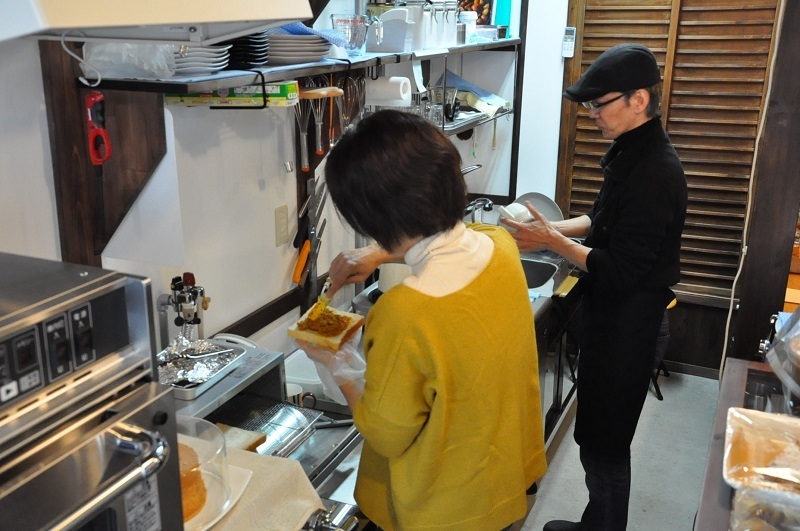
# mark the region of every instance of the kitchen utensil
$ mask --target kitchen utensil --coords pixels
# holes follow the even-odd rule
[[[321,187],[320,193],[318,195],[318,205],[314,220],[318,220],[321,219],[327,198],[328,196],[327,191],[327,187],[324,182]]]
[[[527,207],[519,203],[512,203],[505,206],[497,206],[501,219],[507,218],[521,223],[531,221],[534,219]]]
[[[306,235],[308,229],[309,221],[308,211],[312,204],[312,199],[314,199],[313,205],[317,205],[315,213],[314,221],[319,221],[327,194],[327,188],[324,182],[320,187],[318,191],[309,195],[300,209],[298,213],[298,230],[293,241],[293,245],[296,249],[300,247]],[[309,189],[313,190],[315,185],[315,179],[309,179]]]
[[[462,175],[465,175],[481,168],[483,166],[480,164],[475,164],[477,165],[472,165],[465,167],[461,169]]]
[[[298,248],[302,245],[308,229],[308,216],[302,216],[299,220],[298,226],[298,230],[295,237],[293,241],[293,247]]]
[[[325,152],[322,146],[322,129],[324,122],[324,111],[328,98],[339,96],[343,95],[343,91],[337,87],[319,87],[315,88],[301,88],[299,94],[300,100],[310,102],[312,111],[315,119],[316,133],[316,155],[323,155]]]
[[[178,354],[177,358],[196,359],[200,359],[218,355],[225,354],[233,352],[233,349],[225,349],[203,353],[197,353],[196,349],[190,347],[184,350]]]
[[[357,112],[354,116],[355,121],[360,120],[363,116],[364,110],[366,103],[366,76],[361,76],[356,79],[357,83],[357,93],[358,103]]]
[[[312,266],[317,260],[322,241],[321,238],[325,228],[327,219],[323,219],[314,237],[314,244],[309,255],[302,272],[299,284],[304,285]]]
[[[293,273],[292,282],[299,285],[311,251],[311,241],[306,239],[300,251]]]
[[[358,56],[363,55],[368,30],[370,25],[374,25],[376,34],[376,44],[379,45],[383,42],[383,24],[380,18],[377,17],[370,20],[366,15],[359,15],[349,14],[337,15],[331,15],[332,28],[343,35],[347,41],[345,48],[349,56]]]
[[[432,103],[441,105],[443,110],[444,115],[449,121],[453,121],[455,118],[455,114],[460,110],[460,103],[457,99],[458,89],[450,86],[446,87],[438,86],[428,87],[428,93]]]
[[[353,419],[338,419],[340,420],[333,419],[323,416],[314,424],[314,429],[321,429],[343,427],[353,426]]]
[[[314,320],[318,318],[324,311],[327,307],[330,301],[326,294],[332,282],[332,278],[328,277],[325,282],[323,286],[317,301],[314,306],[309,313],[309,319]]]
[[[309,171],[310,167],[308,155],[308,145],[307,132],[310,115],[312,111],[311,104],[311,100],[300,98],[300,101],[294,106],[296,119],[297,120],[300,139],[300,143],[301,167],[302,171]]]
[[[340,104],[340,125],[343,132],[353,121],[354,117],[358,114],[359,106],[359,91],[356,79],[347,75],[339,80],[338,86],[343,90],[343,97],[337,100]]]

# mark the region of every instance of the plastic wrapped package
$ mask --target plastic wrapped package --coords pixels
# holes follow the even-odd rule
[[[162,44],[102,42],[88,42],[84,45],[83,58],[90,68],[82,63],[81,67],[86,77],[93,78],[98,73],[104,77],[117,78],[148,79],[169,79],[174,75],[176,68],[174,56],[175,47],[170,44]]]
[[[745,488],[736,491],[733,500],[730,525],[730,531],[800,531],[800,509],[789,505],[772,502],[765,502],[759,495],[759,490]]]
[[[767,413],[743,408],[730,408],[728,412],[723,462],[723,476],[726,482],[737,491],[731,518],[731,529],[737,530],[800,529],[800,419],[784,414]]]
[[[786,322],[783,322],[777,332],[766,357],[775,374],[780,380],[782,384],[788,413],[800,417],[800,376],[800,307],[791,314]]]

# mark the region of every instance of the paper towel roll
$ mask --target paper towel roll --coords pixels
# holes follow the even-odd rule
[[[411,84],[409,79],[405,77],[393,76],[391,77],[382,77],[375,80],[370,80],[366,87],[366,102],[373,105],[392,106],[409,106],[411,103]]]

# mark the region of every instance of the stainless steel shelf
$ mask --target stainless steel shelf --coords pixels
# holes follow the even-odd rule
[[[367,53],[362,56],[348,60],[334,59],[313,63],[262,68],[252,71],[244,71],[230,70],[207,76],[198,76],[184,79],[158,80],[103,79],[98,88],[102,89],[138,91],[177,94],[191,94],[238,87],[260,83],[262,73],[266,83],[295,79],[299,77],[373,67],[416,60],[427,60],[445,57],[449,55],[483,51],[514,51],[521,42],[520,38],[510,38],[486,43],[461,45],[447,48],[424,50],[400,53]]]
[[[486,123],[494,121],[504,116],[508,116],[513,114],[513,109],[499,109],[493,116],[489,117],[484,116],[473,120],[466,121],[463,123],[452,126],[445,126],[443,130],[445,135],[452,136],[479,126]]]

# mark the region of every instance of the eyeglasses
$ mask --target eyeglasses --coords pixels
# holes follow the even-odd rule
[[[619,95],[604,102],[598,102],[595,100],[586,102],[582,102],[582,104],[586,109],[590,110],[599,111],[603,107],[626,96],[627,93],[623,93]]]

